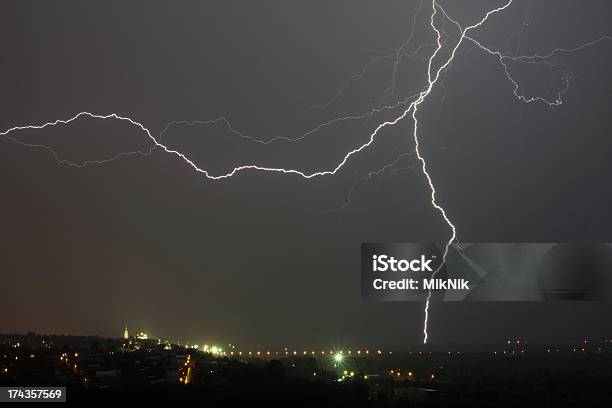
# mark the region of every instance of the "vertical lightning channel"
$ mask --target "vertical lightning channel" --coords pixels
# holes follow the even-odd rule
[[[453,48],[446,62],[439,67],[432,79],[432,65],[435,58],[442,47],[441,38],[441,33],[435,25],[434,20],[437,13],[437,8],[443,9],[433,0],[432,5],[433,10],[430,19],[430,25],[436,33],[437,39],[437,47],[429,60],[427,73],[428,79],[428,85],[413,104],[412,115],[414,121],[413,134],[416,155],[421,164],[422,170],[431,191],[431,204],[441,215],[451,230],[451,234],[445,245],[441,263],[431,276],[434,277],[440,269],[444,266],[450,245],[456,238],[456,228],[447,215],[445,209],[436,201],[436,190],[431,177],[427,169],[427,163],[421,151],[418,135],[418,122],[417,115],[419,107],[431,92],[434,86],[440,77],[440,74],[451,64],[458,49],[466,36],[467,32],[482,25],[491,15],[507,8],[513,1],[509,0],[505,5],[489,11],[485,15],[479,22],[461,30],[460,36],[456,44]],[[428,329],[429,307],[432,292],[429,288],[425,304],[424,313],[423,335],[424,335],[423,343],[427,343],[428,337]]]
[[[321,170],[309,173],[295,169],[268,167],[252,164],[240,165],[223,174],[215,175],[210,174],[208,170],[201,168],[184,153],[170,148],[152,135],[151,131],[142,124],[128,117],[119,115],[114,113],[105,115],[96,114],[84,111],[68,119],[49,122],[39,125],[16,126],[0,133],[0,135],[17,143],[30,147],[44,148],[52,152],[56,159],[61,163],[82,167],[89,164],[107,163],[125,155],[138,154],[147,155],[155,148],[159,148],[169,154],[174,155],[181,159],[194,170],[210,180],[220,180],[232,177],[238,173],[249,170],[298,175],[306,179],[322,176],[336,174],[348,161],[351,157],[359,153],[373,144],[379,131],[385,127],[395,125],[411,113],[414,121],[413,136],[415,147],[415,152],[431,192],[431,204],[439,212],[452,231],[451,235],[446,244],[441,264],[432,274],[432,278],[444,264],[450,244],[456,239],[456,229],[443,208],[436,200],[436,190],[428,170],[426,161],[421,151],[418,135],[418,122],[417,113],[420,106],[431,92],[434,86],[438,81],[442,72],[448,68],[468,31],[478,27],[484,23],[490,15],[505,9],[513,2],[509,0],[504,6],[489,11],[478,23],[460,30],[461,35],[446,61],[433,73],[433,63],[443,46],[441,39],[442,35],[434,21],[439,8],[445,18],[446,14],[436,1],[432,0],[430,25],[436,34],[436,48],[428,60],[427,65],[427,85],[400,115],[391,120],[380,123],[374,130],[367,141],[347,153],[337,165],[327,170]],[[28,144],[12,137],[9,133],[30,129],[41,129],[62,124],[67,125],[82,117],[87,117],[95,119],[114,119],[127,122],[144,132],[153,145],[147,153],[142,151],[122,153],[109,159],[93,161],[77,164],[60,158],[56,151],[50,146],[39,144]],[[211,122],[221,121],[225,122],[233,133],[237,133],[241,136],[265,144],[281,139],[292,141],[297,140],[281,137],[277,137],[267,141],[261,141],[235,131],[224,117]],[[429,290],[425,306],[425,314],[423,331],[425,344],[428,337],[427,330],[429,301],[432,294]],[[302,136],[298,140],[324,127],[336,122],[357,118],[353,117],[345,117],[323,124]],[[192,125],[196,122],[174,122],[167,126],[179,123]],[[409,97],[402,101],[398,102],[395,107],[408,101]],[[390,108],[385,106],[379,110]]]
[[[436,0],[432,0],[429,24],[436,35],[436,42],[419,46],[413,53],[409,54],[405,51],[412,40],[417,16],[413,17],[413,27],[409,38],[394,52],[386,56],[375,58],[362,69],[361,73],[349,78],[347,83],[325,107],[335,102],[349,83],[364,76],[368,68],[378,61],[393,58],[394,65],[391,86],[383,94],[383,98],[376,107],[362,114],[339,117],[318,125],[297,137],[277,136],[267,139],[261,139],[238,132],[225,117],[204,121],[171,121],[156,138],[143,124],[129,117],[116,114],[99,114],[83,111],[67,119],[61,119],[37,125],[16,126],[1,132],[0,136],[27,147],[44,149],[50,152],[59,163],[77,167],[84,167],[88,165],[109,163],[121,157],[137,155],[148,156],[156,149],[177,157],[195,171],[210,180],[221,180],[230,178],[242,172],[253,171],[289,174],[307,179],[336,174],[354,157],[375,143],[375,139],[383,128],[395,125],[411,114],[414,123],[412,135],[415,146],[416,166],[420,166],[429,187],[431,204],[452,231],[445,244],[441,264],[430,274],[433,279],[445,264],[450,246],[457,237],[456,228],[436,198],[437,192],[420,145],[418,114],[421,106],[443,74],[451,65],[457,51],[465,39],[490,55],[497,57],[508,79],[514,87],[514,95],[521,102],[542,102],[552,106],[558,106],[563,102],[562,98],[569,86],[570,76],[563,75],[564,85],[552,99],[542,96],[528,97],[520,93],[518,80],[513,78],[508,67],[508,61],[527,64],[544,64],[565,69],[562,64],[554,64],[548,60],[559,53],[572,53],[605,41],[612,41],[612,36],[606,35],[572,48],[556,48],[547,54],[521,55],[509,55],[489,47],[467,34],[485,23],[490,16],[506,9],[512,4],[513,0],[509,0],[502,6],[488,11],[480,21],[464,28],[455,20],[451,18]],[[222,174],[212,174],[205,168],[201,168],[183,152],[171,148],[161,139],[171,127],[179,125],[191,126],[221,123],[233,134],[253,142],[267,145],[277,141],[296,142],[316,133],[322,129],[345,122],[366,119],[387,110],[394,110],[402,106],[389,120],[379,123],[369,135],[368,139],[347,152],[340,161],[330,168],[309,172],[297,169],[261,166],[257,164],[242,164]],[[24,142],[11,134],[26,130],[34,130],[70,124],[81,118],[125,121],[145,134],[151,146],[147,149],[119,153],[107,159],[73,162],[63,158],[51,145]],[[381,106],[385,99],[394,94],[397,68],[404,56],[427,60],[427,82],[421,91],[389,105]],[[437,17],[454,24],[461,34],[444,61],[434,63],[447,41],[443,39],[444,28],[436,25],[435,21]],[[430,288],[424,305],[423,342],[427,344],[428,334],[429,305],[432,293]],[[376,171],[370,172],[364,179],[377,175],[393,167],[403,158],[414,153],[402,153],[391,163]],[[436,47],[429,59],[418,55],[422,48]],[[417,13],[422,13],[422,0]],[[351,201],[349,192],[347,204]]]

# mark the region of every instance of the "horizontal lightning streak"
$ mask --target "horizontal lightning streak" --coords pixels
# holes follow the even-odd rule
[[[415,57],[425,47],[436,46],[435,50],[427,60],[427,84],[421,91],[391,105],[376,108],[360,115],[339,117],[320,124],[298,137],[277,136],[266,140],[253,137],[237,131],[225,117],[204,121],[176,121],[168,123],[157,138],[141,123],[131,118],[114,113],[108,114],[97,114],[84,111],[77,114],[68,119],[61,119],[37,125],[16,126],[0,132],[0,136],[26,147],[41,148],[51,152],[59,163],[79,167],[84,167],[90,164],[108,163],[121,157],[136,155],[148,156],[154,149],[159,148],[165,152],[178,157],[194,170],[211,180],[222,180],[248,170],[260,171],[296,175],[306,179],[335,174],[354,156],[371,146],[381,129],[394,125],[411,113],[414,124],[412,136],[415,144],[415,153],[430,190],[431,205],[438,211],[451,230],[451,235],[446,243],[441,264],[430,276],[434,277],[443,266],[450,246],[456,238],[456,229],[443,208],[436,200],[436,190],[428,169],[427,163],[422,154],[418,136],[419,126],[417,115],[420,107],[429,95],[443,73],[450,67],[457,51],[466,38],[480,49],[498,58],[509,80],[514,86],[514,94],[522,102],[542,102],[554,107],[562,103],[562,97],[569,86],[569,76],[564,77],[565,87],[558,92],[554,101],[540,96],[528,98],[518,93],[519,83],[510,75],[506,61],[514,61],[524,63],[542,63],[554,66],[548,60],[557,54],[575,52],[606,40],[612,40],[610,36],[606,35],[573,48],[557,48],[547,54],[515,56],[491,49],[467,34],[485,23],[491,15],[503,11],[511,5],[512,0],[507,1],[503,6],[488,11],[479,22],[464,28],[456,21],[449,17],[443,8],[433,0],[429,24],[436,34],[436,43],[421,45],[412,54],[403,54],[402,50],[408,46],[412,39],[417,15],[413,17],[413,27],[409,38],[396,51],[389,55],[373,59],[362,69],[361,73],[350,78],[347,83],[326,106],[332,104],[340,95],[349,83],[362,77],[365,73],[376,61],[394,57],[394,64],[391,87],[385,90],[383,100],[395,92],[395,83],[397,67],[403,56]],[[404,110],[394,119],[382,122],[371,132],[367,141],[346,153],[340,162],[330,169],[311,172],[304,172],[296,169],[259,166],[255,164],[240,165],[223,174],[213,175],[198,166],[185,154],[162,143],[163,136],[172,126],[183,125],[191,126],[220,123],[224,123],[231,133],[256,143],[269,144],[278,141],[299,141],[329,126],[346,121],[359,120],[370,117],[385,110],[392,110],[401,106]],[[108,159],[90,160],[80,163],[72,162],[61,157],[53,147],[43,144],[25,142],[12,136],[12,133],[25,130],[38,130],[59,125],[67,125],[83,117],[106,120],[111,119],[128,122],[145,133],[152,144],[148,151],[139,150],[119,153]],[[443,30],[435,25],[434,20],[439,10],[443,17],[457,26],[460,32],[460,36],[447,59],[434,71],[432,66],[443,46],[441,39]],[[428,339],[428,329],[429,306],[432,293],[430,289],[425,303],[423,332],[425,344]],[[391,163],[378,170],[368,173],[367,178],[381,173],[394,166],[404,157],[412,153],[402,153]],[[417,14],[422,11],[422,0]]]
[[[36,125],[16,126],[0,133],[0,135],[20,144],[35,147],[41,147],[52,151],[55,156],[59,161],[68,163],[68,161],[59,158],[56,152],[50,146],[34,144],[29,145],[9,136],[13,132],[23,130],[41,129],[62,124],[68,124],[82,117],[88,117],[96,119],[116,119],[122,121],[126,121],[142,130],[153,143],[157,147],[184,160],[189,166],[199,173],[203,174],[207,179],[214,180],[219,180],[231,177],[236,174],[248,170],[255,170],[269,172],[298,175],[306,179],[322,176],[336,174],[347,162],[351,157],[365,149],[373,143],[378,132],[382,129],[387,126],[396,124],[408,114],[414,104],[414,101],[401,115],[392,120],[386,121],[379,124],[371,134],[367,142],[348,152],[340,162],[333,169],[307,173],[300,170],[270,167],[266,167],[257,165],[241,165],[224,174],[218,175],[212,175],[206,170],[199,167],[182,152],[170,148],[158,141],[144,125],[137,121],[131,118],[119,115],[114,113],[105,115],[96,114],[84,111],[77,114],[69,119],[47,122],[41,125]],[[129,152],[119,154],[112,159],[97,161],[90,161],[90,163],[101,162],[106,162],[113,160],[122,155],[147,154],[143,152]],[[85,165],[78,165],[79,168]]]

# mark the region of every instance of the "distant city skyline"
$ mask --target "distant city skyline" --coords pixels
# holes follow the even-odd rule
[[[424,339],[425,304],[366,302],[361,298],[360,245],[369,242],[448,243],[456,231],[458,242],[611,242],[609,209],[612,203],[609,99],[612,87],[607,75],[612,58],[611,3],[599,0],[587,7],[574,0],[535,2],[524,0],[464,3],[423,1],[409,2],[332,4],[325,2],[229,2],[48,3],[0,1],[0,49],[4,58],[0,83],[0,163],[4,198],[0,208],[3,292],[0,307],[10,311],[0,324],[0,332],[87,333],[118,337],[124,324],[162,337],[242,344],[327,348],[331,344],[359,344],[399,350],[418,346]],[[576,337],[605,338],[612,331],[610,302],[568,302],[459,304],[435,301],[427,311],[429,340],[435,349],[457,344],[479,347],[518,337],[535,342],[574,342]]]

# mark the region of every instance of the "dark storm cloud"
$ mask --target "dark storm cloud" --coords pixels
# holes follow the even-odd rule
[[[177,340],[212,340],[275,345],[383,344],[398,347],[421,342],[422,304],[365,304],[360,297],[360,243],[440,241],[449,236],[448,228],[430,205],[428,188],[419,170],[388,173],[358,185],[347,208],[339,210],[353,181],[412,148],[410,119],[382,132],[378,142],[336,176],[306,181],[297,177],[249,172],[219,183],[206,180],[176,158],[156,151],[152,156],[121,159],[110,164],[79,169],[58,165],[48,153],[1,141],[2,209],[1,309],[17,311],[2,316],[0,331],[25,331],[120,334],[124,324]],[[338,115],[366,111],[389,84],[390,65],[379,64],[326,110],[311,108],[332,99],[339,88],[371,58],[390,52],[408,38],[418,2],[192,2],[54,2],[0,1],[0,128],[65,118],[83,110],[132,116],[157,134],[168,121],[228,117],[236,129],[264,139],[280,135],[292,136]],[[564,104],[556,108],[518,102],[497,61],[465,42],[443,82],[420,108],[423,148],[438,194],[464,241],[611,241],[609,208],[612,203],[609,110],[612,85],[608,77],[612,44],[602,44],[560,59],[574,76]],[[433,304],[429,336],[432,342],[488,343],[512,336],[564,339],[579,335],[596,336],[610,333],[609,304]],[[177,127],[164,136],[170,145],[189,151],[197,162],[219,173],[247,161],[311,170],[333,166],[350,149],[363,142],[384,114],[367,122],[333,127],[297,145],[281,142],[266,149],[228,133],[222,126]],[[574,46],[610,32],[611,5],[606,2],[519,2],[474,34],[487,45],[527,54]],[[116,152],[149,147],[143,133],[125,124],[91,120],[39,132],[25,132],[19,136],[51,144],[72,160],[108,157]],[[424,60],[405,61],[398,71],[397,97],[417,92],[425,81]],[[447,11],[463,23],[472,22],[493,6],[488,1],[448,3]],[[519,72],[519,76],[534,87],[554,80],[555,72]],[[417,22],[414,44],[435,41],[424,14]],[[529,16],[519,40],[512,32]]]

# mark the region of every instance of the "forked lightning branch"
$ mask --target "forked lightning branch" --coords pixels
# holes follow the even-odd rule
[[[498,7],[482,13],[481,17],[470,25],[463,26],[447,14],[445,10],[434,0],[429,4],[428,23],[436,42],[427,45],[435,48],[426,60],[425,80],[418,93],[393,104],[358,115],[340,117],[322,124],[296,138],[280,137],[264,140],[257,139],[236,132],[224,118],[208,121],[195,121],[187,124],[191,125],[224,121],[232,132],[253,142],[268,144],[280,140],[297,142],[332,124],[371,117],[373,113],[387,110],[394,112],[399,108],[393,119],[379,123],[370,134],[366,142],[347,148],[346,153],[336,164],[328,168],[310,172],[294,168],[272,167],[250,162],[238,165],[225,173],[212,174],[208,168],[198,166],[188,153],[171,148],[162,142],[161,135],[157,136],[140,122],[127,116],[114,113],[92,113],[83,111],[68,117],[40,124],[30,124],[14,126],[0,133],[6,139],[29,148],[42,149],[52,154],[58,163],[80,168],[89,165],[99,165],[135,155],[149,156],[153,150],[162,151],[180,160],[207,180],[223,180],[247,171],[269,172],[311,179],[339,173],[348,162],[373,145],[383,128],[393,126],[406,119],[412,119],[412,130],[410,134],[419,163],[429,189],[431,205],[441,216],[451,231],[445,242],[445,248],[438,267],[427,271],[433,281],[423,288],[430,291],[437,288],[435,277],[444,262],[449,247],[456,238],[455,227],[443,208],[436,199],[436,189],[428,171],[428,166],[419,144],[418,112],[442,76],[452,65],[454,57],[463,44],[470,44],[483,51],[483,55],[492,56],[497,60],[510,85],[508,92],[521,103],[540,102],[552,107],[562,104],[564,95],[569,86],[570,75],[563,77],[564,86],[555,92],[553,97],[528,97],[520,93],[519,81],[512,76],[507,62],[519,64],[553,64],[550,60],[560,54],[574,52],[612,38],[607,35],[571,48],[557,48],[546,54],[523,55],[519,56],[504,53],[486,46],[474,38],[472,34],[493,16],[501,13],[511,6],[513,0],[508,0]],[[51,144],[31,143],[18,137],[17,133],[24,130],[31,130],[71,124],[80,119],[114,120],[127,122],[145,135],[152,144],[151,148],[143,151],[120,152],[105,159],[87,159],[77,162],[64,159]],[[421,259],[404,263],[399,261],[394,265],[398,268],[429,268],[429,264]],[[447,23],[453,24],[459,30],[459,37],[447,43],[442,37],[448,37],[443,29]],[[429,300],[430,296],[426,298],[423,334],[427,343],[427,324]],[[395,54],[399,58],[406,42]],[[171,122],[162,133],[172,124],[178,122]]]

